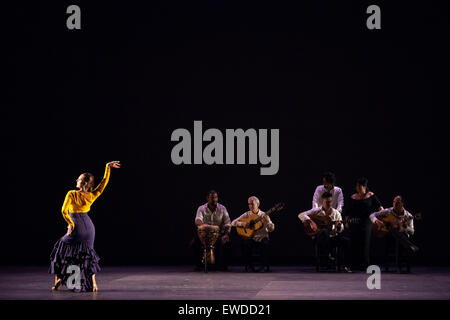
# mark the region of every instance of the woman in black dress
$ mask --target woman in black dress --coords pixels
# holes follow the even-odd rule
[[[353,268],[365,269],[370,263],[370,249],[371,227],[371,222],[368,216],[372,213],[383,209],[380,201],[374,193],[368,189],[368,180],[363,177],[356,180],[356,192],[351,197],[345,209],[345,226],[351,237]]]

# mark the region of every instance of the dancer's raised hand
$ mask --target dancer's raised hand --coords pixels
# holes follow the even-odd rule
[[[107,165],[110,167],[116,168],[120,168],[121,166],[120,161],[110,161],[112,162],[108,162]]]

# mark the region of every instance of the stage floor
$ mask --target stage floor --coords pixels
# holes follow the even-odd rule
[[[244,273],[242,267],[231,267],[228,272],[194,272],[190,266],[109,267],[105,265],[97,276],[99,293],[74,293],[64,288],[57,292],[49,291],[54,277],[47,273],[47,267],[0,267],[0,299],[33,299],[56,300],[75,299],[90,300],[113,299],[133,299],[198,300],[275,299],[290,300],[305,299],[450,299],[450,268],[415,267],[410,274],[381,273],[381,290],[369,290],[366,285],[368,274],[360,272],[350,274],[338,273],[316,273],[313,267],[288,267],[274,266],[271,273]]]

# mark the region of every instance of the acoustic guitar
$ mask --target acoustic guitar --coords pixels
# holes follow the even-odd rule
[[[317,226],[316,230],[312,229],[310,224],[305,222],[304,224],[305,232],[308,236],[314,236],[318,234],[321,230],[326,229],[329,231],[329,235],[334,236],[338,234],[336,225],[338,221],[331,221],[330,216],[324,215],[326,216],[320,216],[316,214],[312,214],[308,216]]]
[[[372,231],[374,236],[378,238],[382,238],[386,236],[392,229],[399,229],[401,225],[402,224],[407,222],[413,219],[418,220],[422,220],[422,213],[418,213],[412,216],[405,217],[403,216],[399,218],[393,215],[389,215],[385,217],[383,217],[377,218],[385,223],[384,224],[380,229],[379,229],[377,224],[373,223],[372,226]]]
[[[252,213],[252,215],[251,216],[247,218],[243,218],[238,221],[243,222],[249,222],[249,226],[248,227],[236,226],[236,230],[239,236],[243,237],[244,238],[252,238],[255,232],[263,227],[264,225],[263,217],[262,217],[257,214]],[[277,204],[264,213],[267,215],[269,215],[275,212],[279,211],[284,208],[284,203],[277,203]]]

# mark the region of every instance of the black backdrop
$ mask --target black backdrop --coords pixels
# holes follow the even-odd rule
[[[286,209],[272,220],[277,224],[272,239],[274,262],[302,263],[311,253],[309,238],[304,235],[296,214],[310,207],[313,192],[324,170],[333,170],[347,197],[353,193],[355,179],[363,174],[384,205],[388,207],[399,192],[407,198],[409,211],[423,213],[426,219],[416,226],[422,261],[436,263],[448,261],[448,239],[443,228],[447,213],[445,209],[446,131],[444,115],[445,105],[438,93],[444,86],[442,74],[448,23],[445,12],[437,3],[402,1],[391,3],[377,2],[382,11],[382,30],[366,29],[366,8],[372,2],[324,1],[146,1],[77,1],[19,2],[11,14],[15,22],[8,38],[12,43],[13,53],[8,62],[14,73],[12,84],[8,89],[3,127],[3,207],[1,230],[2,264],[46,264],[53,243],[65,232],[66,225],[60,211],[64,197],[82,171],[91,171],[99,182],[107,161],[122,160],[123,168],[113,171],[107,189],[92,207],[91,216],[97,228],[96,248],[104,264],[186,263],[196,207],[204,203],[205,193],[213,187],[233,218],[245,211],[247,197],[254,194],[261,199],[263,209],[282,199],[287,205]],[[170,158],[172,130],[185,127],[193,133],[193,120],[203,120],[203,128],[280,128],[280,170],[275,176],[260,176],[259,165],[173,165]],[[65,9],[71,4],[78,4],[82,11],[82,30],[67,30]],[[237,239],[233,237],[235,257],[239,254]]]

